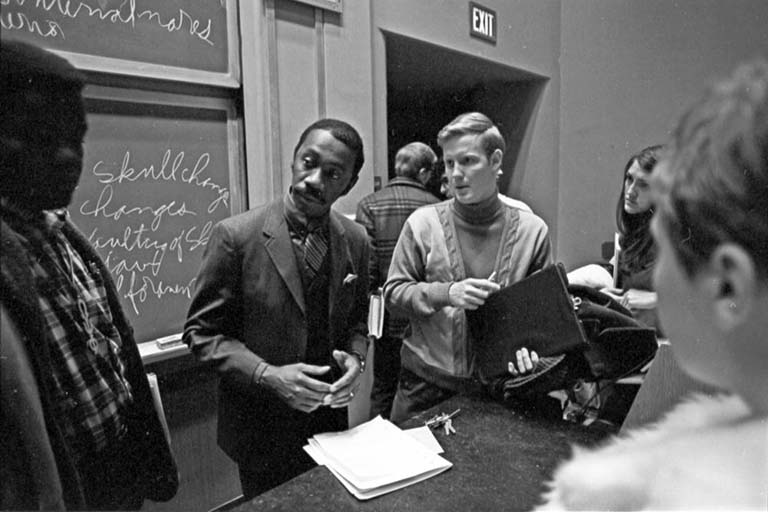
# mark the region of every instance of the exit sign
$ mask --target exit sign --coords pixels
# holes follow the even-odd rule
[[[480,5],[474,2],[469,2],[469,9],[470,36],[485,40],[495,44],[497,40],[497,19],[496,12]]]

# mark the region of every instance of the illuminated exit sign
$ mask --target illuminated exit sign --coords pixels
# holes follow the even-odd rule
[[[469,9],[470,36],[485,40],[495,44],[497,40],[497,19],[496,12],[480,5],[474,2],[469,2]]]

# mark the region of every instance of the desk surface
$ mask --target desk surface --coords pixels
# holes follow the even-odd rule
[[[405,422],[403,428],[419,426],[435,413],[462,410],[452,421],[458,433],[447,436],[441,431],[433,431],[445,452],[442,456],[454,464],[451,469],[430,479],[391,493],[366,501],[359,501],[346,490],[325,467],[317,467],[233,509],[239,512],[271,510],[396,511],[401,512],[492,510],[529,510],[539,502],[539,498],[557,463],[570,455],[572,444],[593,445],[607,436],[608,432],[579,426],[561,421],[526,415],[478,397],[457,396]]]

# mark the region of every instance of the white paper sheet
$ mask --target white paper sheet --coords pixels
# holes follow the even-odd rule
[[[353,429],[343,432],[319,434],[310,439],[304,449],[318,464],[325,465],[353,495],[360,499],[367,499],[396,490],[431,477],[450,468],[453,464],[436,454],[443,451],[427,427],[412,429],[408,434],[380,416]]]

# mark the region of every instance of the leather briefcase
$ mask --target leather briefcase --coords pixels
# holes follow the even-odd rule
[[[567,278],[565,268],[560,262],[539,271],[491,295],[481,307],[473,311],[467,311],[469,329],[476,356],[476,367],[481,381],[489,381],[502,376],[508,376],[508,361],[516,361],[516,351],[522,347],[535,351],[541,357],[558,355],[573,351],[584,351],[590,347],[575,310],[567,286]]]

